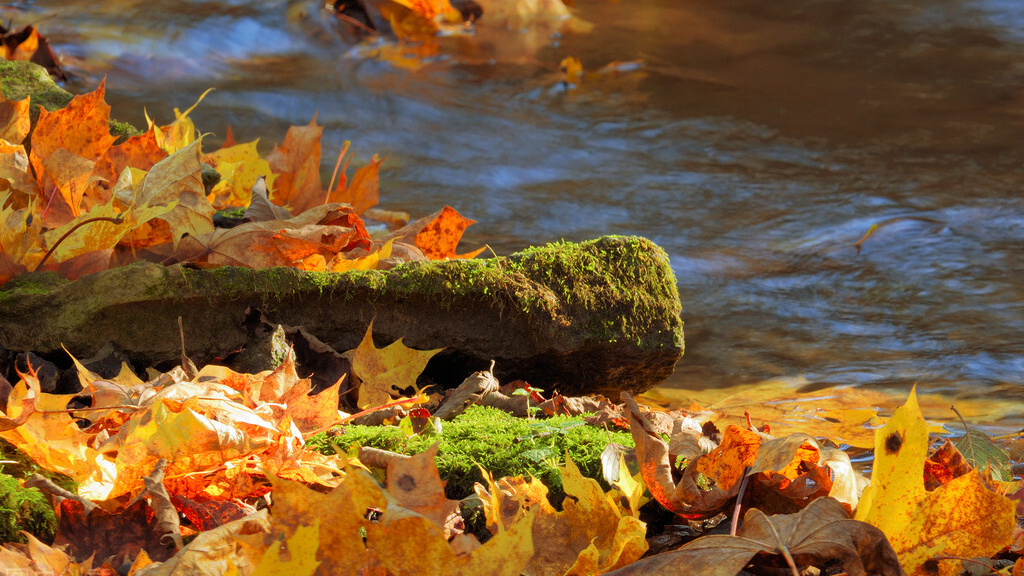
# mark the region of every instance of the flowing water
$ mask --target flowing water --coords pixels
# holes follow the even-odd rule
[[[1003,0],[628,0],[576,0],[575,13],[596,25],[592,33],[556,33],[542,27],[523,32],[481,22],[476,37],[442,39],[441,56],[413,72],[373,59],[353,58],[335,23],[313,1],[209,0],[70,1],[25,3],[14,15],[18,24],[36,20],[77,76],[72,89],[91,90],[105,74],[115,116],[143,125],[142,108],[166,124],[174,107],[188,108],[207,87],[216,87],[193,115],[215,143],[229,123],[238,140],[280,141],[289,124],[307,124],[315,112],[324,126],[325,172],[345,140],[352,140],[359,164],[375,153],[386,156],[381,183],[383,206],[423,215],[448,204],[480,222],[469,229],[463,247],[489,244],[498,254],[558,239],[585,239],[604,234],[643,234],[666,248],[677,276],[686,324],[686,354],[666,388],[715,388],[785,377],[816,386],[841,385],[898,390],[901,397],[914,382],[929,392],[987,400],[1004,430],[1024,422],[1024,417],[1024,291],[1024,4]],[[612,61],[645,60],[640,71],[588,76],[572,91],[559,82],[558,62],[576,55],[591,72]]]

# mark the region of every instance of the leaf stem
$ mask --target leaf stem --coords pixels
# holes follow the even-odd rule
[[[75,231],[86,224],[101,221],[105,221],[117,224],[124,223],[123,215],[120,214],[116,217],[96,217],[87,219],[80,222],[74,226],[58,239],[56,243],[50,248],[33,271],[38,271],[61,243]]]
[[[741,505],[744,494],[749,481],[749,476],[750,466],[746,466],[743,473],[743,477],[740,486],[737,497],[733,516],[730,528],[730,536],[736,536],[740,518]]]

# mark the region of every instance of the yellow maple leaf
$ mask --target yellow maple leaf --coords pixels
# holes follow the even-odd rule
[[[330,494],[322,494],[299,483],[274,478],[271,534],[262,538],[262,545],[267,546],[296,534],[302,527],[319,520],[319,540],[322,544],[315,556],[321,563],[318,574],[335,576],[388,573],[427,576],[518,576],[533,552],[531,533],[533,514],[528,515],[510,530],[501,532],[469,553],[457,553],[445,538],[443,529],[428,518],[405,508],[363,470],[349,469],[341,483]],[[371,508],[380,514],[371,522],[364,513]]]
[[[159,126],[155,133],[157,144],[168,153],[173,153],[187,146],[196,140],[197,132],[194,124],[189,115],[198,105],[214,88],[210,88],[203,93],[192,106],[184,112],[180,112],[178,108],[173,108],[176,120],[167,126]],[[145,113],[148,129],[154,128],[155,122]]]
[[[353,372],[362,382],[359,388],[357,405],[362,409],[390,402],[392,392],[415,385],[416,379],[426,366],[427,361],[443,349],[427,350],[417,350],[404,346],[401,338],[383,348],[378,348],[373,344],[372,320],[361,342],[357,348],[347,353],[351,359]]]
[[[996,553],[1012,541],[1015,505],[1013,501],[988,489],[977,472],[966,474],[928,493],[924,487],[923,469],[928,449],[928,426],[921,414],[916,395],[912,390],[907,402],[898,409],[886,425],[876,431],[875,459],[870,486],[865,490],[858,504],[855,519],[870,523],[883,531],[897,553],[901,564],[908,574],[925,574],[924,563],[938,556],[987,557]],[[939,573],[944,576],[959,574],[963,563],[958,560],[940,560]]]
[[[276,175],[272,173],[269,163],[259,155],[257,149],[258,139],[247,143],[238,144],[217,150],[204,156],[203,160],[211,165],[219,172],[221,179],[213,188],[207,198],[216,209],[238,206],[248,206],[251,200],[251,190],[261,176],[265,176],[268,189],[272,189]]]

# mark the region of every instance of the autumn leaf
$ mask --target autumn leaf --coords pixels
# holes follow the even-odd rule
[[[347,353],[351,359],[353,372],[362,382],[359,388],[358,406],[363,409],[390,402],[392,393],[415,385],[418,376],[431,358],[442,349],[420,351],[404,346],[401,338],[383,348],[377,348],[373,342],[373,325],[371,321],[361,342],[357,348]]]
[[[49,576],[55,574],[92,574],[92,558],[80,563],[76,562],[59,547],[51,547],[41,542],[31,534],[26,532],[25,536],[29,542],[25,545],[16,547],[11,544],[0,545],[0,565],[11,573],[26,576]]]
[[[837,560],[850,576],[903,576],[895,553],[880,530],[866,523],[850,519],[841,504],[831,498],[819,498],[796,514],[768,516],[756,509],[749,510],[736,536],[720,535],[707,535],[696,539],[677,550],[649,557],[607,574],[611,576],[673,576],[679,574],[698,574],[702,576],[735,576],[758,554],[783,556],[777,561],[784,566],[790,560],[795,566],[791,573],[798,573],[804,567],[825,565]]]
[[[267,547],[259,563],[250,576],[309,576],[315,573],[321,563],[315,559],[317,550],[320,546],[319,535],[319,519],[315,519],[312,524],[298,527],[293,535],[281,540],[279,544]]]
[[[275,203],[287,207],[291,213],[297,215],[315,206],[324,204],[327,199],[322,187],[320,172],[322,127],[317,126],[315,116],[307,126],[290,126],[282,145],[276,146],[266,159],[273,173],[277,175],[271,197]]]
[[[344,202],[352,205],[357,214],[361,214],[376,205],[379,201],[379,170],[383,160],[374,155],[369,164],[357,170],[350,181],[346,182],[343,172],[336,189],[329,194],[328,202]]]
[[[10,442],[44,468],[67,475],[79,483],[79,495],[100,500],[105,498],[116,472],[113,462],[91,445],[92,435],[82,430],[66,411],[66,406],[74,395],[57,395],[40,393],[38,381],[34,374],[24,374],[21,379],[14,387],[8,399],[7,418],[13,421],[24,421],[20,426],[7,430],[0,430],[0,437]],[[23,412],[31,411],[27,419],[22,418]]]
[[[488,488],[477,485],[476,491],[486,502],[491,501],[487,508],[489,521],[496,527],[516,527],[529,512],[537,511],[533,526],[534,555],[522,573],[530,576],[569,575],[579,576],[600,574],[637,561],[647,549],[645,524],[612,501],[595,480],[583,476],[567,454],[565,466],[561,470],[562,484],[567,496],[562,511],[556,511],[547,499],[547,489],[536,477],[528,481],[524,477],[504,478],[495,484],[488,477]]]
[[[336,576],[379,573],[383,569],[395,574],[483,576],[518,576],[533,552],[531,535],[532,514],[512,528],[497,535],[468,553],[456,553],[445,538],[442,528],[426,517],[405,508],[386,490],[382,489],[364,470],[350,469],[341,483],[328,494],[321,494],[297,483],[274,479],[271,534],[267,537],[246,539],[254,545],[270,546],[319,520],[320,547],[315,558],[322,563],[317,574]],[[374,510],[374,522],[367,519],[367,510]]]
[[[65,108],[51,112],[42,107],[31,138],[30,161],[42,185],[42,177],[46,172],[42,162],[57,150],[62,149],[93,162],[98,161],[116,139],[109,131],[109,118],[110,108],[104,100],[105,90],[104,80],[94,92],[74,97]]]
[[[387,237],[398,242],[405,242],[412,243],[422,251],[428,258],[436,260],[441,259],[473,258],[482,252],[485,248],[461,255],[456,255],[456,249],[466,228],[476,221],[464,217],[451,207],[447,206],[440,211],[412,222]]]
[[[970,473],[955,479],[931,492],[925,492],[923,470],[928,448],[928,427],[920,412],[915,391],[911,392],[906,404],[899,408],[886,425],[876,431],[875,459],[871,484],[865,491],[857,507],[855,518],[878,527],[884,532],[899,556],[901,565],[911,574],[925,574],[924,563],[938,556],[973,557],[993,555],[1012,541],[1015,504],[1011,500],[987,489],[978,473]],[[939,560],[939,574],[950,576],[961,572],[960,560]]]
[[[135,189],[131,199],[123,199],[127,204],[139,207],[153,208],[162,206],[170,209],[156,217],[169,224],[169,236],[166,241],[172,242],[175,248],[183,235],[196,236],[213,232],[212,217],[215,211],[207,199],[201,178],[200,149],[200,141],[196,140],[154,165]]]
[[[458,510],[459,501],[446,499],[444,491],[445,483],[441,480],[435,464],[435,460],[440,444],[436,443],[429,448],[409,458],[388,462],[386,487],[389,493],[401,507],[426,517],[438,526],[444,526],[446,519],[454,512]]]
[[[153,166],[167,157],[168,153],[158,146],[156,137],[155,128],[151,127],[147,132],[130,138],[119,144],[110,147],[96,164],[95,175],[107,181],[105,187],[109,189],[113,188],[121,172],[128,167],[146,171],[152,170]],[[105,202],[107,198],[96,197],[95,200]]]
[[[268,161],[260,156],[257,150],[258,139],[250,142],[225,147],[204,156],[203,161],[213,166],[221,176],[221,180],[214,186],[207,198],[216,209],[249,205],[251,200],[251,191],[260,177],[266,178],[266,187],[273,187],[276,176],[272,171]]]
[[[30,124],[29,111],[30,98],[27,97],[19,101],[9,101],[0,94],[0,139],[12,144],[21,144],[28,134],[31,128]]]
[[[175,121],[168,125],[156,127],[154,134],[158,145],[168,153],[172,154],[193,143],[197,138],[197,131],[189,115],[213,89],[211,88],[202,93],[195,103],[184,112],[174,107]],[[156,125],[146,112],[147,130],[152,130]]]

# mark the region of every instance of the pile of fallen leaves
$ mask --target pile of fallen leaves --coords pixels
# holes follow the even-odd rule
[[[337,271],[386,267],[400,260],[472,257],[480,252],[457,256],[455,249],[465,228],[473,222],[448,208],[410,223],[407,214],[377,209],[380,160],[376,158],[346,178],[348,144],[341,152],[332,182],[325,188],[320,176],[322,128],[314,123],[290,128],[283,142],[263,158],[257,150],[257,141],[237,144],[230,135],[219,149],[204,154],[201,139],[187,112],[176,111],[176,121],[161,127],[151,121],[146,132],[119,142],[108,132],[109,112],[102,83],[95,92],[75,97],[67,107],[51,113],[42,108],[34,126],[29,121],[29,100],[0,102],[0,284],[25,271],[54,270],[70,278],[143,259],[167,264],[184,263],[199,267],[231,265],[252,267],[291,266],[306,270]],[[215,212],[232,208],[244,209],[243,218],[228,222],[232,227],[215,227]],[[372,235],[362,217],[375,218],[376,230]]]
[[[502,394],[492,372],[477,372],[454,391],[396,398],[398,388],[413,381],[433,351],[413,352],[398,344],[376,349],[369,331],[363,345],[347,354],[353,360],[352,375],[366,391],[368,409],[354,415],[338,412],[340,382],[312,396],[310,381],[297,376],[291,355],[275,370],[246,375],[212,365],[197,371],[186,358],[180,366],[143,383],[125,366],[117,377],[103,379],[75,361],[83,390],[77,395],[44,394],[31,370],[10,390],[0,434],[46,469],[68,475],[78,484],[77,493],[68,492],[37,475],[24,482],[52,496],[59,524],[53,547],[26,533],[28,543],[0,547],[0,566],[27,574],[73,573],[168,574],[464,574],[469,575],[752,574],[959,574],[966,562],[994,569],[992,557],[1004,557],[1002,574],[1020,574],[1023,535],[1016,518],[1021,482],[995,479],[1006,456],[983,433],[971,429],[955,446],[948,440],[929,456],[929,430],[913,394],[875,434],[875,458],[870,482],[855,470],[846,452],[805,433],[777,438],[752,426],[715,426],[718,414],[697,408],[667,412],[639,406],[627,393],[618,404],[597,398],[545,398],[519,383],[525,394]],[[603,459],[608,491],[567,458],[560,469],[565,498],[560,511],[547,500],[548,488],[536,478],[484,476],[474,495],[460,501],[448,499],[434,463],[437,447],[411,457],[357,448],[329,456],[306,448],[305,439],[332,426],[388,410],[384,425],[397,425],[408,434],[433,433],[472,404],[500,405],[519,397],[531,415],[589,413],[588,422],[629,426],[636,444],[634,469],[628,468],[625,448],[610,444]],[[383,486],[370,472],[385,468]]]

